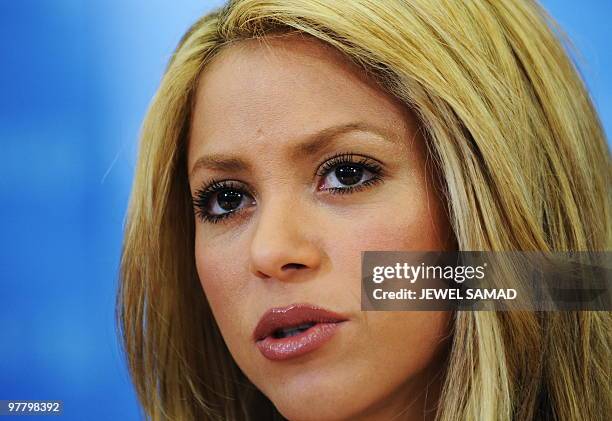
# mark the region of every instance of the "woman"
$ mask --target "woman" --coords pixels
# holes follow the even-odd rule
[[[606,250],[611,247],[609,154],[600,124],[583,85],[543,12],[533,1],[410,1],[238,0],[199,20],[184,36],[171,61],[145,121],[122,258],[118,311],[131,373],[144,410],[151,419],[413,420],[603,419],[610,413],[608,312],[360,312],[360,252],[366,250]]]

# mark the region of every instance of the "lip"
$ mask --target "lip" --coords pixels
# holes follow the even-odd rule
[[[264,357],[274,361],[284,360],[297,357],[313,351],[326,343],[336,332],[343,323],[348,320],[345,316],[320,307],[308,304],[294,304],[289,306],[280,308],[271,308],[264,313],[253,332],[253,338],[258,348]],[[293,336],[281,338],[274,337],[273,333],[278,329],[295,327],[307,323],[316,323],[312,326]]]

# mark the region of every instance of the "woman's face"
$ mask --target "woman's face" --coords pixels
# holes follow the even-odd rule
[[[369,250],[438,250],[450,247],[450,229],[432,185],[431,164],[427,166],[424,143],[414,117],[333,49],[315,41],[293,36],[244,41],[225,48],[206,68],[199,81],[188,150],[189,183],[195,200],[195,259],[202,286],[230,353],[248,378],[291,420],[389,419],[404,410],[399,419],[422,418],[427,393],[430,406],[437,393],[433,378],[440,372],[442,343],[450,328],[448,312],[360,312],[361,251]],[[267,329],[256,329],[263,316],[269,315]],[[322,308],[334,313],[333,317],[317,313]],[[301,330],[276,330],[298,326]]]

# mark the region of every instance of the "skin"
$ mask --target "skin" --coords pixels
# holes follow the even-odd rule
[[[195,261],[202,286],[231,355],[250,380],[268,397],[285,417],[291,420],[420,420],[432,418],[439,391],[451,315],[444,312],[360,312],[361,250],[441,250],[450,248],[452,234],[440,201],[432,185],[431,164],[426,168],[425,143],[419,133],[416,118],[336,51],[319,42],[294,35],[239,42],[223,49],[200,76],[192,120],[188,152],[189,183],[194,196],[212,180],[233,180],[252,197],[245,195],[239,211],[217,223],[203,222],[196,211]],[[260,353],[251,335],[263,313],[271,307],[282,307],[295,303],[309,303],[345,315],[348,319],[326,345],[298,358],[271,362]],[[342,187],[333,168],[329,174],[316,175],[322,164],[337,153],[353,153],[357,163],[365,156],[383,168],[383,181],[346,194],[332,194],[328,187]],[[309,153],[296,153],[297,145],[314,140],[317,133],[330,134],[330,128],[349,125],[359,129],[320,138],[319,148],[311,148]],[[245,167],[211,165],[210,156],[218,160],[232,158],[244,161]]]

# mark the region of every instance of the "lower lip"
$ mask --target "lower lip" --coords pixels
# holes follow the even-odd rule
[[[331,339],[343,322],[337,322],[335,323],[318,323],[300,334],[294,336],[282,338],[276,338],[269,336],[256,342],[256,344],[263,356],[271,360],[276,361],[285,360],[301,356],[317,349]]]

